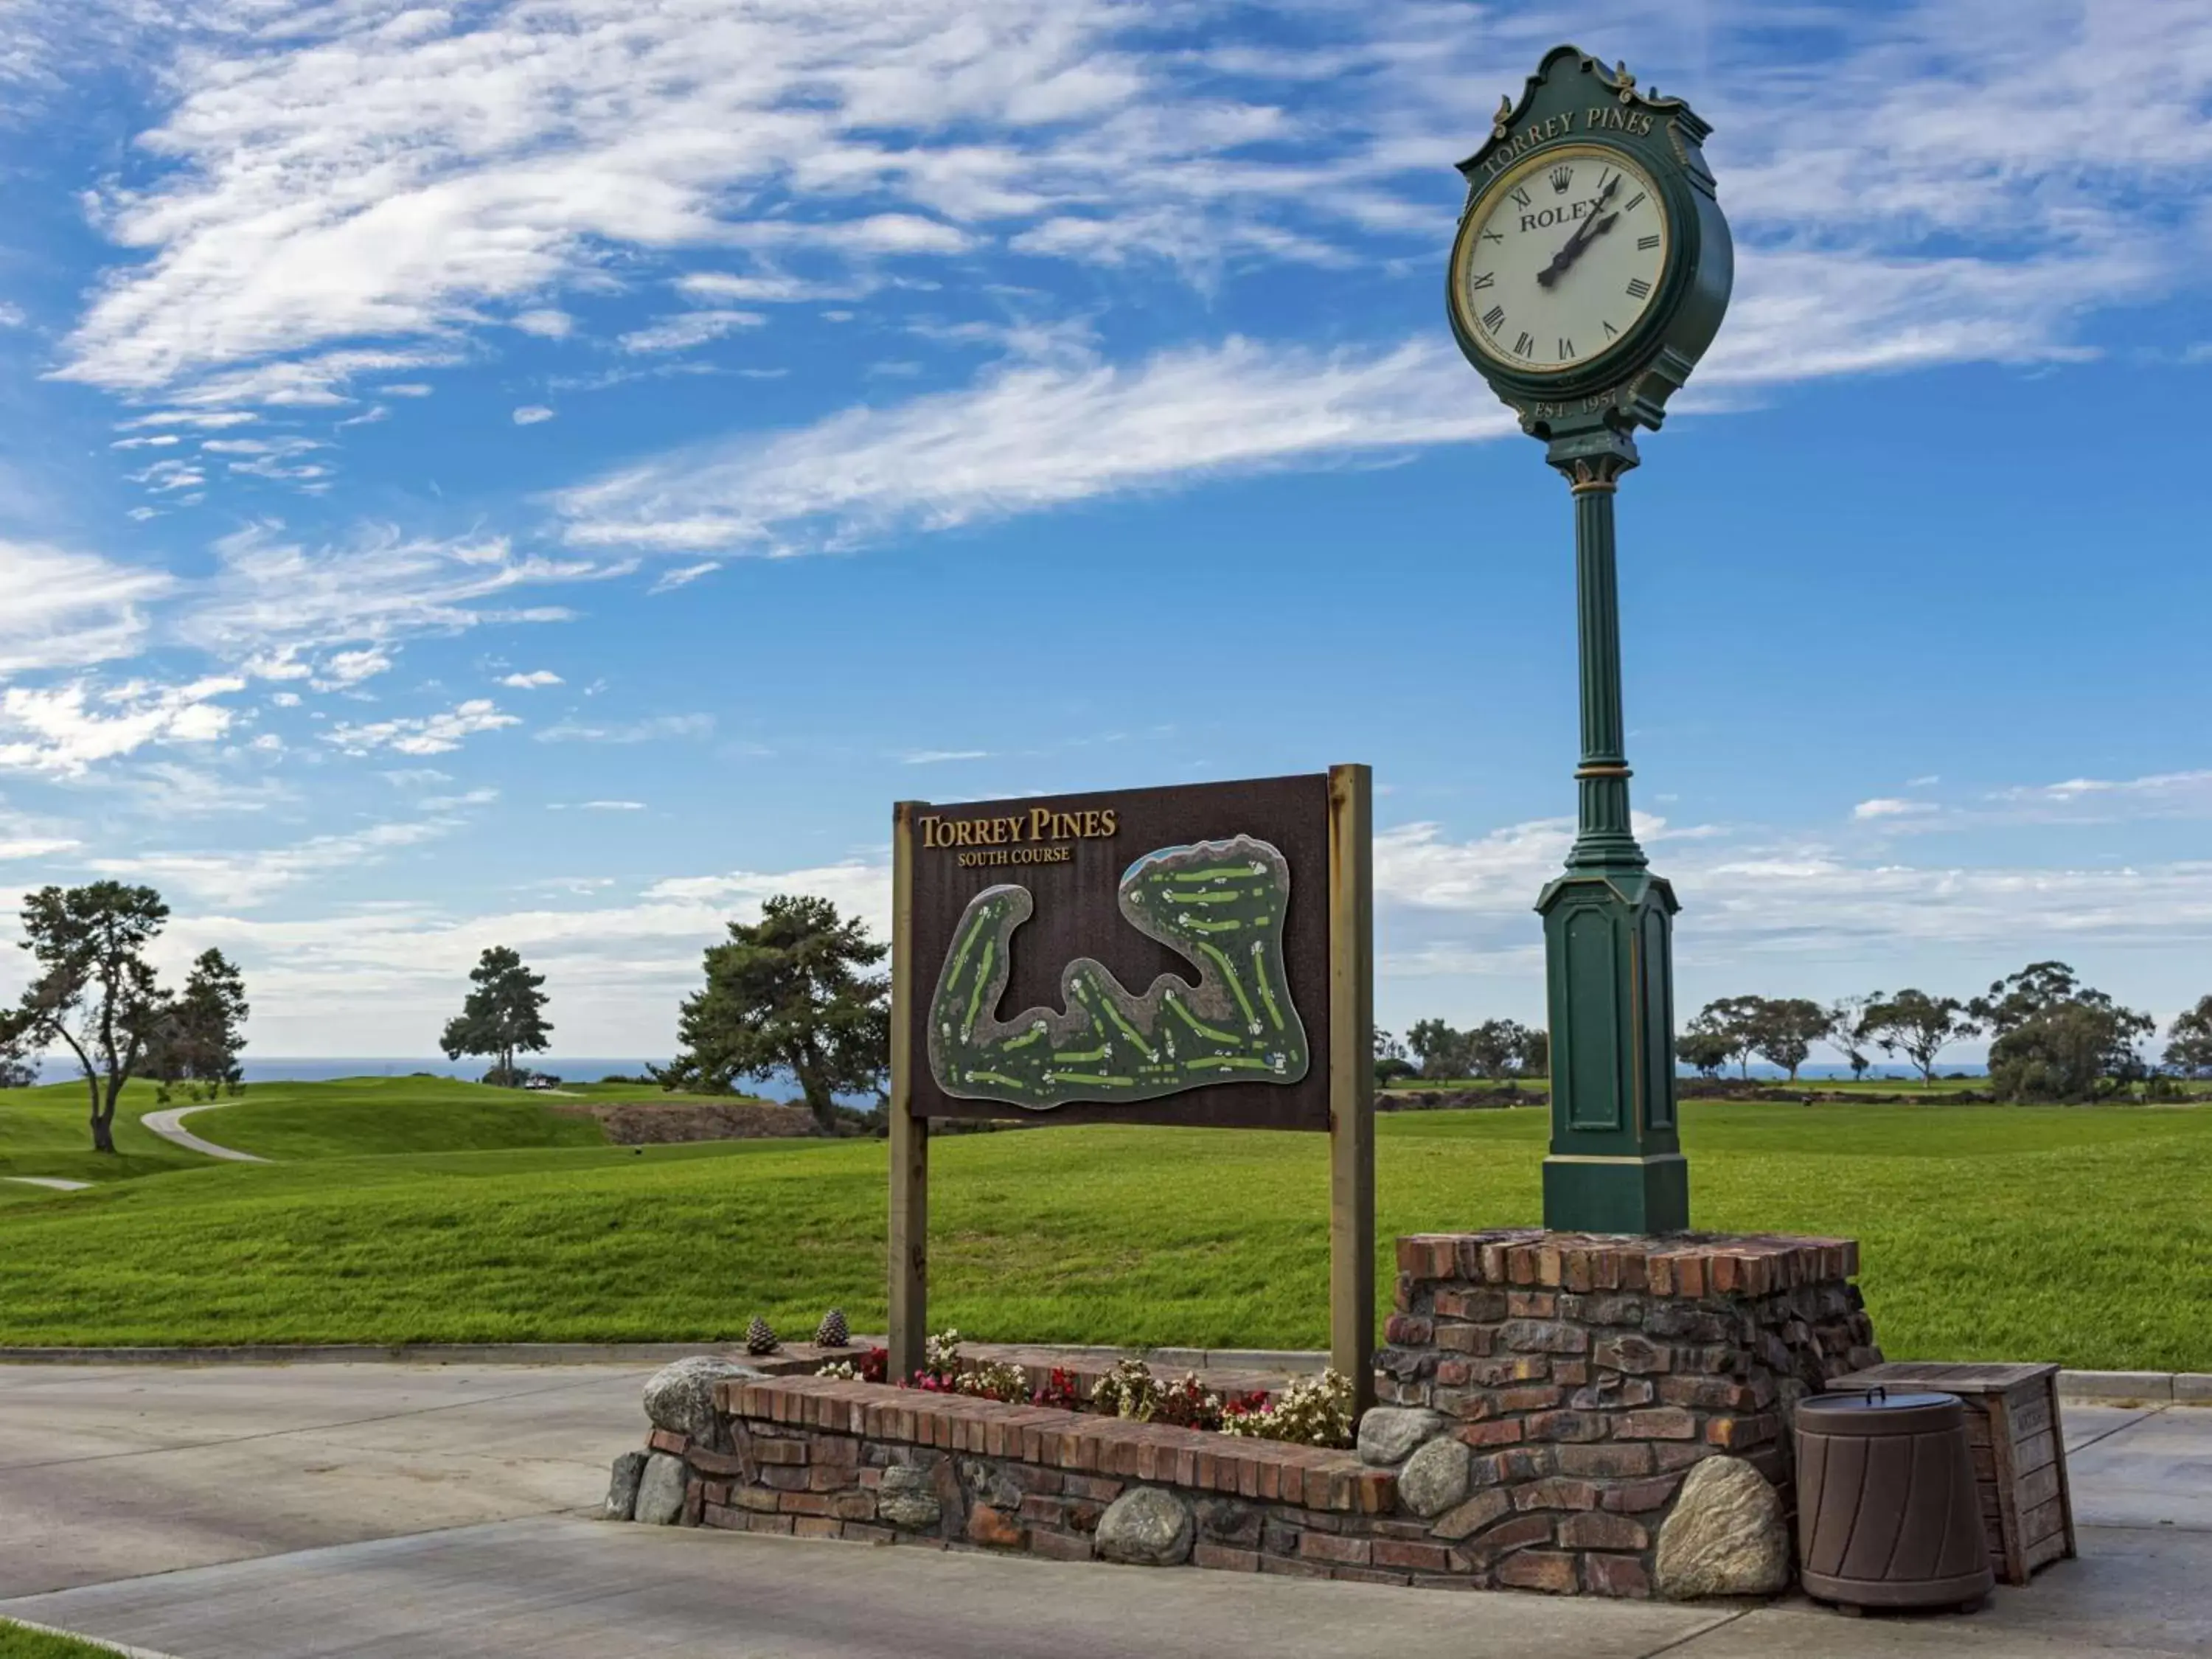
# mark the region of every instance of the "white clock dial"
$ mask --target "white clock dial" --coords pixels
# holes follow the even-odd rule
[[[1452,274],[1453,296],[1463,328],[1486,356],[1521,371],[1541,374],[1571,370],[1604,353],[1627,335],[1655,301],[1670,252],[1671,229],[1660,192],[1647,173],[1617,150],[1595,146],[1565,146],[1532,156],[1499,177],[1474,205],[1462,234]]]

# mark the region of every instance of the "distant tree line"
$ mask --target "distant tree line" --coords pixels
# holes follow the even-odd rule
[[[1731,1064],[1745,1077],[1753,1057],[1779,1066],[1794,1082],[1814,1043],[1826,1041],[1861,1078],[1871,1065],[1870,1049],[1910,1062],[1925,1083],[1932,1081],[1942,1051],[1957,1042],[1987,1034],[1989,1083],[1995,1098],[2014,1102],[2093,1101],[2139,1083],[2155,1086],[2173,1078],[2212,1078],[2212,995],[2176,1018],[2168,1030],[2165,1051],[2156,1067],[2142,1059],[2137,1046],[2155,1032],[2154,1019],[2082,982],[2065,963],[2044,960],[1992,982],[1984,994],[1963,1000],[1913,988],[1841,1000],[1826,1006],[1808,1000],[1735,996],[1710,1002],[1688,1023],[1676,1042],[1679,1060],[1703,1075],[1716,1076]]]
[[[1549,1033],[1507,1018],[1491,1018],[1462,1031],[1439,1019],[1430,1018],[1409,1027],[1403,1040],[1378,1027],[1373,1043],[1377,1081],[1414,1076],[1432,1079],[1530,1078],[1547,1076],[1549,1070]]]

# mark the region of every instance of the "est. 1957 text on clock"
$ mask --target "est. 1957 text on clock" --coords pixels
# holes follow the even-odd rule
[[[1569,483],[1575,505],[1581,704],[1578,832],[1564,871],[1542,892],[1552,1052],[1552,1138],[1543,1174],[1545,1224],[1551,1229],[1646,1234],[1688,1227],[1687,1172],[1677,1135],[1670,920],[1679,906],[1668,883],[1652,873],[1632,832],[1623,728],[1613,501],[1620,477],[1638,464],[1634,429],[1653,428],[1718,329],[1732,284],[1732,245],[1699,145],[1711,130],[1682,100],[1639,88],[1633,76],[1565,45],[1547,52],[1518,100],[1502,100],[1487,143],[1459,167],[1470,188],[1448,270],[1448,312],[1457,343]]]

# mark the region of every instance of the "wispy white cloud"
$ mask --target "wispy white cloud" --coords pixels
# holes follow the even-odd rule
[[[682,350],[717,339],[734,331],[761,326],[767,319],[761,313],[712,307],[659,319],[650,326],[623,334],[618,342],[624,350],[642,353]]]
[[[979,750],[926,750],[909,752],[898,757],[907,765],[927,765],[969,761],[988,758],[991,751]]]
[[[517,407],[513,410],[512,420],[516,426],[527,426],[545,422],[556,418],[556,410],[541,404]]]
[[[179,584],[165,572],[118,564],[93,554],[0,538],[0,675],[39,669],[76,668],[130,656],[140,649],[149,634],[149,606],[173,592]]]
[[[500,684],[511,688],[521,690],[543,689],[564,684],[561,676],[548,669],[510,673],[501,678]]]
[[[711,735],[714,728],[714,717],[705,713],[654,716],[635,720],[599,723],[567,720],[544,728],[535,734],[538,741],[550,743],[574,742],[614,744],[632,744],[668,738],[702,738]]]
[[[353,686],[392,668],[395,660],[388,652],[376,647],[336,653],[328,657],[315,684],[318,690],[339,689]]]
[[[402,717],[381,721],[337,725],[323,734],[324,739],[349,754],[361,755],[384,749],[410,756],[426,756],[453,751],[470,736],[520,724],[520,718],[502,713],[488,699],[469,699],[450,709],[423,717]]]
[[[648,593],[656,595],[680,589],[721,568],[721,562],[717,560],[706,560],[672,568],[663,572],[648,588]]]
[[[887,409],[855,408],[793,433],[707,445],[561,493],[556,502],[574,543],[781,553],[849,546],[905,528],[934,529],[1188,477],[1504,432],[1513,422],[1446,346],[1414,341],[1385,352],[1322,352],[1233,338],[1215,348],[1166,351],[1125,368],[1070,349],[1050,362],[1009,362],[967,389],[923,396]]]
[[[1867,821],[1930,815],[1940,810],[1935,803],[1895,798],[1873,798],[1857,803],[1852,810],[1852,816],[1856,820]]]
[[[202,902],[237,909],[258,908],[309,883],[384,862],[393,854],[433,842],[455,831],[465,820],[465,815],[449,808],[422,818],[384,823],[357,830],[315,836],[292,844],[260,848],[199,851],[154,851],[130,856],[102,857],[88,861],[88,867],[100,873],[151,882],[165,889],[177,890]]]
[[[566,619],[563,607],[490,603],[525,587],[591,580],[613,574],[621,568],[517,553],[506,538],[489,536],[447,539],[406,536],[393,529],[371,526],[344,544],[312,546],[288,536],[280,525],[255,525],[216,542],[216,570],[184,606],[173,626],[178,640],[230,661],[265,659],[256,672],[275,678],[295,653],[322,647],[386,643],[415,635],[461,632],[489,622],[544,622]]]

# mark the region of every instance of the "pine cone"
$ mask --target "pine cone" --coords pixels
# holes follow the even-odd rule
[[[846,1316],[842,1310],[833,1308],[825,1315],[817,1329],[814,1339],[815,1344],[822,1347],[842,1348],[849,1345],[849,1329]]]
[[[745,1348],[750,1354],[759,1356],[774,1352],[781,1346],[780,1340],[763,1317],[756,1316],[748,1327],[745,1337]]]

